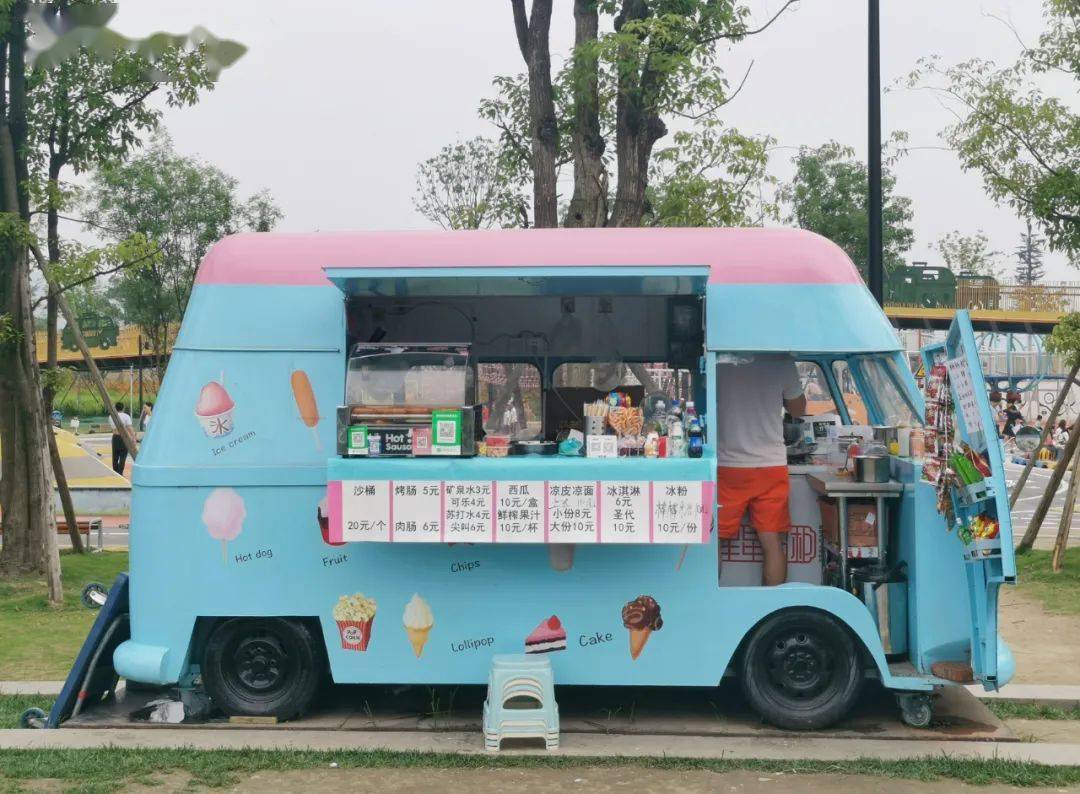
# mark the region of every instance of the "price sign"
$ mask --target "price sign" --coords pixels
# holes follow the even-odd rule
[[[547,499],[548,539],[553,543],[595,543],[597,523],[597,482],[548,482]]]
[[[493,541],[493,483],[489,481],[444,481],[443,510],[444,541],[451,542],[489,543]]]
[[[342,481],[342,542],[370,541],[390,541],[390,481],[376,481]]]
[[[392,490],[393,510],[393,542],[438,542],[440,537],[442,514],[442,483],[438,481],[394,481]]]
[[[704,503],[704,488],[701,482],[669,481],[656,481],[652,483],[653,489],[653,543],[703,543],[707,507]]]
[[[962,356],[946,360],[950,381],[955,393],[957,406],[963,419],[966,430],[969,436],[975,436],[983,432],[982,420],[974,384],[970,376],[970,371],[965,358]]]
[[[610,482],[602,481],[600,485],[600,538],[602,543],[648,543],[651,517],[649,509],[649,483],[641,481],[631,482]]]
[[[544,539],[545,521],[544,508],[544,481],[499,481],[496,485],[495,541],[499,543],[542,543]]]

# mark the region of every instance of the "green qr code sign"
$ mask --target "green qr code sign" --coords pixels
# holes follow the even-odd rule
[[[432,412],[433,437],[432,441],[434,446],[461,446],[462,415],[460,410],[438,410]]]
[[[348,428],[348,451],[349,455],[367,455],[369,451],[368,429],[367,426],[353,426]]]

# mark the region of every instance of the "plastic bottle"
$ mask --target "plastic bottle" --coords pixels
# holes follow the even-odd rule
[[[692,401],[687,401],[683,417],[684,427],[688,432],[691,423],[698,419],[694,402]]]
[[[672,407],[668,414],[668,435],[671,436],[676,425],[682,430],[682,411],[679,400],[677,398],[673,400]]]
[[[700,458],[703,454],[704,443],[703,434],[700,426],[696,419],[692,419],[690,423],[688,434],[688,442],[687,449],[689,458]]]
[[[666,435],[668,430],[668,413],[665,401],[657,401],[654,413],[652,418],[655,431],[661,436]]]
[[[681,422],[676,421],[672,421],[669,432],[668,441],[668,456],[674,458],[682,458],[687,457],[687,440],[684,434]]]

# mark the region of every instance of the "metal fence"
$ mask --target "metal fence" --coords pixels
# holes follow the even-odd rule
[[[931,303],[927,299],[914,302],[887,300],[886,306],[896,306],[945,308],[1055,314],[1080,311],[1080,282],[1059,282],[1030,285],[1000,283],[991,278],[958,278],[954,289],[936,292]]]

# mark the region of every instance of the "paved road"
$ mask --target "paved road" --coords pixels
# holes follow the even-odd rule
[[[1036,468],[1032,472],[1012,512],[1014,532],[1014,537],[1018,540],[1023,534],[1045,490],[1051,475],[1050,469]],[[1055,540],[1065,501],[1064,497],[1068,479],[1068,473],[1057,492],[1041,528],[1034,547],[1041,549],[1051,549]],[[1069,548],[1080,547],[1080,510],[1075,510],[1068,544]],[[1018,465],[1006,463],[1006,477],[1010,490],[1021,474],[1023,467]]]

